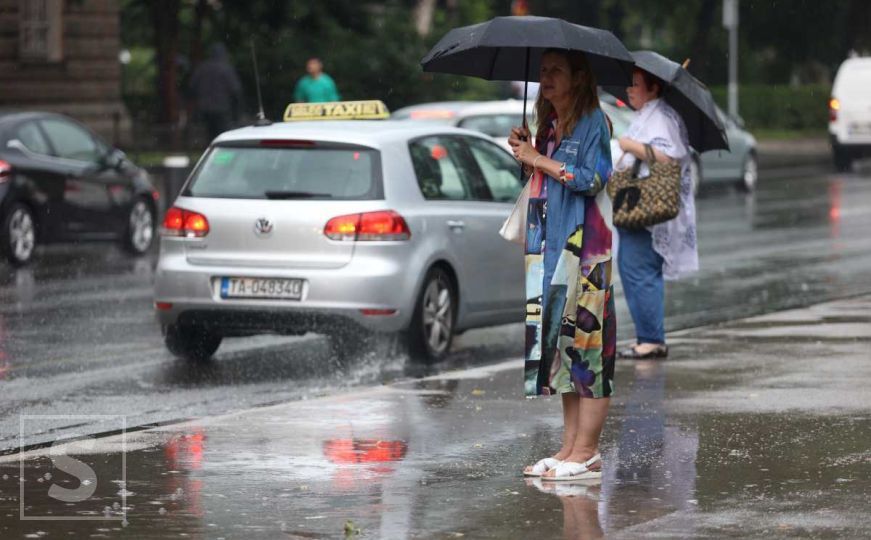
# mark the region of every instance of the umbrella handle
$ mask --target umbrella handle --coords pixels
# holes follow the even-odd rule
[[[530,48],[526,47],[525,70],[524,91],[523,102],[523,112],[522,127],[528,131],[527,114],[528,85],[529,75],[530,52]],[[524,169],[523,164],[520,164],[519,178],[521,185],[525,184],[524,179]],[[521,136],[521,140],[525,141],[528,139],[524,136]]]

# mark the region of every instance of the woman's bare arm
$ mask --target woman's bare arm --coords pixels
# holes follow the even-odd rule
[[[637,158],[645,161],[647,158],[644,144],[624,136],[619,139],[619,145],[622,150],[631,154]],[[657,162],[666,163],[674,162],[673,158],[666,155],[656,148],[652,148]]]

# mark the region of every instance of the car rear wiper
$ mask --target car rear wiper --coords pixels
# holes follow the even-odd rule
[[[298,191],[267,191],[263,194],[269,199],[296,199],[319,198],[333,198],[332,194],[322,193],[317,193]]]

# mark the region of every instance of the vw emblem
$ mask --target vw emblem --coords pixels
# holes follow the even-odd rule
[[[254,229],[257,236],[263,237],[268,236],[272,233],[274,226],[270,220],[266,218],[258,218],[255,222]]]

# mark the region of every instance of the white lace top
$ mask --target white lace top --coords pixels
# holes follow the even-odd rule
[[[652,234],[654,250],[664,258],[663,273],[666,280],[675,280],[689,273],[697,271],[699,267],[697,244],[695,205],[691,172],[691,156],[686,127],[682,119],[672,107],[662,99],[655,99],[647,103],[638,111],[626,134],[628,138],[650,145],[681,164],[681,207],[679,215],[674,219],[649,227]],[[643,162],[638,176],[644,177],[649,175],[649,169]]]

